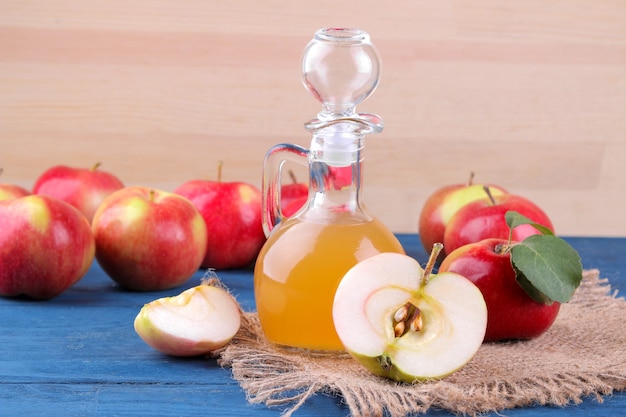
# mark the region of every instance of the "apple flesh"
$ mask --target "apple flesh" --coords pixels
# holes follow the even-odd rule
[[[33,194],[52,196],[68,203],[75,207],[80,211],[91,221],[96,210],[103,200],[113,192],[121,189],[125,186],[117,177],[110,173],[99,169],[100,164],[96,163],[91,169],[70,167],[62,165],[55,166],[42,173],[33,186]]]
[[[528,339],[538,337],[550,328],[557,316],[560,308],[560,303],[556,302],[546,304],[535,301],[528,295],[516,281],[516,274],[511,264],[510,252],[505,250],[509,240],[493,238],[463,246],[453,251],[444,259],[439,268],[439,272],[454,272],[464,276],[475,284],[481,291],[487,305],[488,318],[485,342],[491,342],[512,339]]]
[[[143,306],[134,321],[134,329],[144,342],[155,349],[168,355],[188,357],[208,354],[226,345],[235,335],[240,327],[240,309],[233,297],[225,290],[217,286],[202,284],[186,290],[176,296],[157,299]]]
[[[487,310],[481,291],[466,278],[456,273],[441,273],[430,277],[430,271],[438,254],[434,250],[427,270],[423,269],[416,260],[407,255],[391,253],[381,253],[360,262],[350,269],[341,280],[335,295],[332,314],[336,331],[346,350],[359,362],[373,374],[405,382],[442,378],[461,368],[472,359],[483,342],[487,321]]]
[[[193,205],[185,198],[169,192],[142,187],[128,187],[115,192],[105,199],[96,212],[92,222],[92,227],[96,243],[96,259],[106,273],[115,281],[127,289],[138,291],[153,291],[169,289],[181,285],[191,277],[199,268],[205,253],[207,236],[203,219]]]
[[[516,211],[521,214],[554,232],[553,224],[545,212],[533,202],[522,196],[510,194],[488,197],[466,204],[455,213],[445,230],[443,242],[449,253],[462,246],[490,238],[508,239],[511,232],[506,222],[505,215],[507,211]],[[541,233],[536,228],[528,224],[524,224],[514,228],[511,236],[513,241],[519,242],[532,235]]]
[[[0,295],[7,296],[23,295],[35,299],[50,299],[60,294],[77,282],[87,273],[93,261],[95,248],[94,239],[87,219],[73,207],[63,201],[45,196],[30,195],[25,197],[0,202]]]
[[[438,242],[444,242],[444,237],[445,231],[451,219],[458,210],[469,203],[486,197],[483,184],[473,184],[471,178],[469,184],[454,184],[441,187],[428,197],[424,204],[420,213],[418,223],[419,237],[423,246],[429,254],[432,249],[434,244]],[[494,185],[487,185],[493,196],[508,194],[504,188]],[[448,253],[451,250],[444,244],[444,253]]]

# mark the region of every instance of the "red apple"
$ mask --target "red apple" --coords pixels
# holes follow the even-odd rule
[[[441,187],[428,197],[423,206],[418,221],[419,237],[426,251],[431,252],[435,242],[443,243],[445,230],[452,216],[462,207],[469,203],[486,197],[483,184],[473,184],[473,172],[467,184],[454,184]],[[507,191],[501,187],[494,185],[488,185],[493,196],[507,194]],[[444,246],[444,250],[443,254],[448,252],[448,248]]]
[[[510,230],[505,219],[505,212],[510,211],[516,211],[537,223],[544,226],[554,232],[553,225],[546,213],[539,207],[527,198],[512,194],[503,194],[503,195],[487,197],[467,204],[458,210],[450,220],[444,234],[444,245],[447,253],[467,244],[476,242],[489,238],[509,239]],[[524,224],[513,228],[512,235],[512,241],[521,241],[531,235],[540,233],[536,228],[529,224]]]
[[[14,199],[30,195],[30,192],[24,188],[20,186],[12,184],[0,184],[0,201]]]
[[[505,249],[508,243],[506,239],[491,238],[463,246],[449,253],[439,266],[439,272],[454,272],[466,277],[480,289],[487,305],[488,317],[485,341],[494,341],[510,339],[527,339],[536,337],[542,334],[552,325],[560,309],[560,303],[554,302],[548,305],[536,301],[529,296],[516,281],[516,273],[512,266],[510,252]]]
[[[91,169],[70,167],[61,165],[53,167],[45,171],[36,181],[33,188],[33,194],[53,196],[74,206],[80,211],[91,221],[96,210],[106,196],[124,187],[123,183],[113,174],[98,169],[101,164],[97,163]]]
[[[139,291],[153,291],[169,289],[180,285],[187,281],[200,267],[206,248],[207,234],[203,219],[193,205],[186,199],[176,194],[144,187],[126,187],[111,194],[104,200],[95,213],[92,223],[92,228],[96,243],[96,259],[106,273],[115,281],[127,289]]]
[[[308,199],[308,195],[304,196],[302,196],[299,198],[293,200],[281,210],[284,217],[290,217],[292,216],[302,208],[307,201]]]
[[[331,189],[340,189],[351,186],[353,181],[353,166],[343,166],[335,167],[329,166],[329,179],[333,182],[329,185]]]
[[[262,210],[261,193],[259,189],[248,183],[242,182],[222,182],[220,173],[217,181],[207,180],[190,180],[177,187],[174,192],[188,198],[198,210],[204,219],[207,229],[208,241],[202,267],[218,269],[230,269],[247,267],[254,262],[266,238],[262,226],[261,214]]]
[[[0,183],[0,201],[5,200],[13,199],[22,197],[32,194],[28,190],[20,186],[14,184]],[[0,167],[0,176],[3,171]]]
[[[281,209],[282,213],[285,217],[289,217],[297,211],[306,201],[309,189],[308,184],[300,183],[297,180],[293,171],[289,171],[291,182],[281,186]]]
[[[23,295],[36,299],[50,299],[62,293],[83,277],[92,264],[95,249],[94,240],[88,221],[77,209],[60,200],[45,196],[30,195],[22,198],[0,201],[0,279],[0,295],[7,296]]]

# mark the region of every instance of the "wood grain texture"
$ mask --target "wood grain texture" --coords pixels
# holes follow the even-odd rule
[[[129,0],[55,1],[0,0],[0,165],[5,169],[1,180],[31,187],[39,173],[57,163],[87,167],[98,161],[129,185],[144,184],[170,190],[187,179],[214,176],[217,160],[225,160],[224,179],[260,183],[263,154],[272,145],[279,142],[310,143],[302,124],[314,116],[321,107],[301,86],[299,68],[301,52],[318,27],[353,26],[369,31],[383,58],[383,77],[377,92],[358,109],[380,114],[387,124],[383,133],[368,138],[364,197],[370,210],[396,232],[416,232],[418,215],[425,198],[442,184],[465,181],[472,170],[480,182],[494,182],[536,201],[552,218],[559,234],[626,236],[626,223],[622,214],[626,198],[626,3],[621,0],[572,0],[567,2],[474,0],[337,2],[315,0],[306,2],[272,1]]]

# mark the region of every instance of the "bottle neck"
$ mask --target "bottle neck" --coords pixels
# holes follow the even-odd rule
[[[306,215],[320,221],[338,221],[360,222],[371,220],[371,217],[364,208],[362,202],[362,191],[364,148],[364,136],[355,132],[352,123],[333,125],[332,129],[323,129],[314,133],[309,154],[310,177],[309,206]]]

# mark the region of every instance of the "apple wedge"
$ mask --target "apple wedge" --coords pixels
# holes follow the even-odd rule
[[[487,308],[480,290],[471,282],[461,275],[449,272],[430,276],[432,268],[442,246],[437,244],[425,270],[410,256],[392,253],[382,253],[363,260],[348,271],[340,282],[334,298],[333,317],[335,328],[346,350],[369,371],[377,375],[405,382],[442,378],[460,369],[473,358],[483,342],[487,323]]]
[[[223,288],[209,284],[202,284],[186,290],[176,296],[157,299],[143,306],[134,321],[134,328],[138,335],[150,346],[163,353],[175,356],[196,356],[210,353],[226,345],[235,335],[239,329],[241,320],[239,306],[233,297]]]

